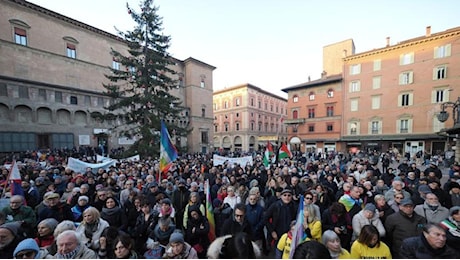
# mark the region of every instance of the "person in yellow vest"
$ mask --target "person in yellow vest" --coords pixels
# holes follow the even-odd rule
[[[385,243],[380,241],[380,237],[378,229],[372,225],[364,225],[356,241],[354,241],[351,247],[351,258],[356,259],[391,259],[392,257],[389,247]]]
[[[277,246],[275,256],[276,259],[289,259],[291,248],[292,239],[295,231],[296,225],[296,220],[295,220],[290,223],[290,230],[286,233],[283,234],[279,240]],[[305,232],[303,232],[303,236],[299,241],[299,243],[309,240]]]

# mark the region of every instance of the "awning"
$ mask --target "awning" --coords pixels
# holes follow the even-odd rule
[[[291,144],[301,144],[301,141],[299,137],[292,137],[290,141]]]

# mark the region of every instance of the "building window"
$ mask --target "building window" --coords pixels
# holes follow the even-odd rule
[[[381,69],[381,61],[379,58],[378,60],[374,60],[373,65],[373,71],[380,71]]]
[[[86,98],[84,100],[84,104],[87,106],[91,106],[91,97],[87,95],[83,98]]]
[[[327,124],[326,128],[327,132],[332,132],[333,130],[333,125],[331,124]]]
[[[228,123],[225,123],[224,126],[224,131],[227,132],[229,131]]]
[[[240,106],[240,99],[238,98],[235,99],[235,104],[236,106]]]
[[[204,118],[206,115],[206,109],[204,108],[202,108],[201,112],[201,116]]]
[[[251,105],[253,108],[254,104],[254,100],[255,99],[251,98]]]
[[[409,131],[409,120],[407,119],[403,119],[399,121],[400,126],[399,128],[399,132],[402,133],[408,133]]]
[[[258,124],[258,131],[262,131],[262,124],[260,121]]]
[[[449,100],[449,90],[447,89],[434,89],[432,93],[432,103],[441,103],[445,102]]]
[[[61,103],[63,102],[62,93],[63,92],[57,91],[55,93],[55,102],[57,103]]]
[[[18,90],[19,98],[28,99],[29,99],[29,91],[28,87],[24,86],[19,86]]]
[[[325,116],[329,117],[333,117],[334,115],[334,106],[327,106],[326,111],[327,111],[327,115]]]
[[[273,105],[270,105],[270,111],[273,112]]]
[[[314,132],[315,130],[315,129],[314,125],[309,125],[308,128],[308,132]]]
[[[399,102],[400,106],[408,106],[412,105],[412,96],[411,98],[412,94],[410,93],[404,93],[399,95]]]
[[[66,50],[67,56],[67,57],[71,58],[76,59],[76,46],[74,44],[68,43],[67,44]]]
[[[358,99],[351,99],[350,102],[350,111],[358,111]]]
[[[448,45],[439,46],[434,48],[434,58],[442,58],[451,56],[451,44],[446,44]]]
[[[203,79],[200,83],[200,87],[202,88],[205,88],[205,82]]]
[[[293,103],[297,103],[299,98],[297,97],[299,96],[295,95],[293,97]]]
[[[214,112],[215,111],[217,111],[217,103],[213,103]]]
[[[265,110],[268,110],[268,104],[267,103],[263,104],[265,105]]]
[[[97,100],[97,106],[102,107],[104,106],[104,99],[102,97],[98,97]]]
[[[258,108],[261,109],[262,108],[261,103],[261,101],[258,101]]]
[[[236,123],[235,125],[236,131],[239,131],[240,129],[240,123]]]
[[[7,86],[5,83],[0,83],[0,96],[8,97],[8,93]]]
[[[412,52],[410,53],[402,54],[400,57],[400,65],[406,65],[414,63],[414,53]]]
[[[293,119],[297,119],[298,117],[298,112],[299,111],[296,110],[292,111],[292,115]]]
[[[360,82],[358,81],[354,81],[350,82],[350,91],[348,92],[359,92],[360,90]]]
[[[378,96],[372,96],[371,99],[372,105],[371,103],[371,108],[374,109],[380,109],[380,103],[381,97],[380,95]]]
[[[21,45],[27,46],[27,34],[26,30],[21,28],[15,27],[14,28],[14,39],[16,44],[20,44]]]
[[[315,118],[315,108],[308,108],[308,118]]]
[[[201,131],[201,143],[206,144],[209,142],[208,137],[208,133],[207,131],[203,131],[202,133]]]
[[[250,128],[251,126],[251,131],[254,131],[254,124],[255,126],[254,122],[251,122],[250,126],[251,124]]]
[[[217,132],[218,132],[218,125],[216,125],[218,124],[214,125],[214,131]]]
[[[39,89],[38,96],[40,101],[46,101],[47,99],[46,90],[44,89]]]
[[[404,72],[400,74],[399,79],[399,84],[401,85],[405,85],[412,84],[413,82],[413,72],[411,71],[409,72]]]
[[[268,123],[265,123],[264,126],[264,131],[267,132],[268,132]]]
[[[381,77],[379,76],[375,76],[377,77],[373,77],[372,82],[372,88],[375,89],[379,89],[381,86]]]
[[[70,96],[70,104],[74,105],[78,105],[78,98],[75,96]]]
[[[279,109],[277,105],[276,107],[276,111],[274,112],[278,113]]]
[[[350,123],[350,135],[356,135],[358,134],[357,129],[358,129],[357,124],[358,123]]]
[[[224,101],[224,109],[227,109],[228,107],[228,101]]]
[[[439,66],[435,68],[434,69],[433,74],[433,78],[434,80],[438,80],[447,78],[447,66]]]
[[[315,93],[314,92],[310,92],[309,95],[309,100],[311,101],[315,100]]]
[[[361,64],[353,64],[355,65],[351,65],[350,68],[350,75],[356,75],[360,74],[361,70]]]
[[[379,134],[379,121],[372,121],[371,124],[371,134]]]
[[[327,92],[327,97],[329,98],[333,98],[334,96],[334,90],[333,89],[329,89]]]
[[[120,63],[114,59],[112,62],[112,68],[115,70],[120,70]]]

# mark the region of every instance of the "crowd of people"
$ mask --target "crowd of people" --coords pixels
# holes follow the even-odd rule
[[[447,181],[441,182],[443,175],[435,162],[422,166],[410,158],[404,158],[397,162],[385,164],[391,155],[387,152],[375,152],[362,156],[335,154],[327,156],[307,156],[300,154],[264,166],[262,154],[252,153],[253,164],[243,165],[226,163],[214,166],[211,154],[185,154],[176,160],[168,172],[159,173],[159,161],[149,157],[138,161],[121,161],[107,169],[94,169],[89,167],[83,172],[77,172],[66,167],[67,156],[75,156],[90,163],[96,163],[94,156],[76,151],[65,152],[49,151],[45,153],[30,152],[13,159],[20,163],[22,195],[12,194],[8,168],[3,166],[0,183],[3,204],[0,204],[0,258],[60,258],[64,259],[91,258],[332,258],[460,258],[460,166],[452,164]],[[296,235],[299,227],[298,209],[301,202],[303,207],[300,237]],[[208,211],[212,211],[213,218],[210,222]],[[9,165],[13,157],[4,163]]]

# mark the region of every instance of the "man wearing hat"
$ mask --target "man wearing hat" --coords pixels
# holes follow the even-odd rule
[[[16,247],[22,239],[24,237],[21,237],[18,233],[18,231],[20,227],[20,222],[9,222],[11,223],[6,223],[1,225],[0,228],[0,259],[12,259],[13,257],[13,253]]]
[[[44,200],[46,203],[44,207],[39,210],[37,217],[37,221],[39,222],[47,218],[55,218],[58,222],[62,222],[63,220],[67,220],[74,221],[73,214],[69,205],[65,203],[60,202],[60,197],[58,193],[52,192],[47,192],[44,197]]]
[[[450,198],[450,202],[451,206],[460,206],[460,185],[459,183],[455,181],[456,182],[451,182],[448,186],[447,190],[446,188],[445,190],[449,191]]]
[[[290,230],[290,222],[296,219],[297,205],[293,202],[292,197],[293,194],[291,190],[287,189],[283,189],[281,193],[279,200],[270,205],[266,212],[264,216],[264,222],[267,228],[268,232],[269,241],[274,240],[276,245],[279,239],[282,235]]]
[[[393,258],[401,258],[400,251],[401,245],[403,240],[409,237],[417,236],[421,234],[423,228],[427,222],[425,218],[419,215],[414,212],[414,204],[410,198],[404,198],[401,202],[399,206],[399,211],[394,213],[387,217],[385,224],[387,242],[388,240],[391,244],[391,251]]]
[[[428,223],[431,223],[436,224],[447,218],[449,215],[449,210],[441,205],[439,201],[438,196],[434,193],[430,193],[426,194],[426,199],[424,203],[420,205],[415,206],[414,211],[416,213],[421,216],[425,217]]]
[[[198,256],[196,250],[189,244],[184,240],[184,235],[179,231],[175,231],[177,232],[172,233],[170,237],[168,246],[167,247],[163,256],[163,258],[168,259],[198,259]]]
[[[424,170],[425,176],[431,177],[430,176],[430,172],[432,172],[436,178],[441,179],[442,179],[442,173],[440,169],[438,167],[436,163],[436,162],[431,161],[429,167],[428,167]]]

